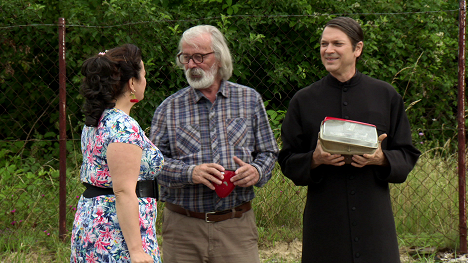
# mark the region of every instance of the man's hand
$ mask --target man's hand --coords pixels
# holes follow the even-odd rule
[[[337,166],[341,166],[345,164],[345,160],[344,162],[345,157],[339,154],[331,154],[327,152],[323,151],[320,140],[317,140],[317,143],[315,151],[314,151],[311,163],[311,169],[315,169],[317,167],[322,164]]]
[[[385,156],[381,148],[381,143],[387,136],[387,134],[381,134],[378,138],[379,143],[378,147],[374,153],[375,154],[365,154],[361,156],[359,155],[353,155],[352,159],[353,161],[351,164],[352,166],[360,168],[365,166],[368,165],[373,165],[386,166],[388,165],[388,161]]]
[[[259,181],[259,173],[255,167],[249,164],[244,162],[240,159],[238,157],[234,156],[233,158],[236,163],[240,166],[235,172],[236,175],[231,178],[231,183],[232,181],[234,185],[241,187],[247,187],[251,186],[255,184]]]
[[[211,190],[215,190],[213,183],[220,185],[223,182],[221,181],[224,177],[222,173],[225,170],[224,167],[218,164],[214,163],[210,163],[206,164],[196,165],[192,173],[192,180],[194,184],[203,184],[210,188]]]

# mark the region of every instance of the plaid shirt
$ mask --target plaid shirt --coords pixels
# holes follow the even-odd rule
[[[255,186],[262,187],[271,177],[271,172],[274,168],[278,153],[278,147],[270,126],[266,112],[260,94],[251,88],[223,80],[213,104],[199,91],[189,87],[185,88],[170,96],[156,109],[151,126],[150,138],[163,154],[165,159],[164,166],[157,180],[161,187],[160,192],[161,200],[181,206],[191,211],[200,212],[220,211],[232,208],[253,199],[255,195],[253,187],[236,187],[228,197],[220,199],[215,192],[202,184],[194,184],[192,180],[192,172],[195,166],[205,163],[217,163],[229,170],[235,170],[239,167],[231,157],[236,156],[255,167],[259,171],[260,178]]]

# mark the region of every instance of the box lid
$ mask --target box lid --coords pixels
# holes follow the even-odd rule
[[[341,143],[366,147],[374,148],[378,148],[378,137],[377,133],[376,126],[371,124],[350,120],[343,119],[331,117],[326,117],[322,122],[320,129],[321,137],[324,140]]]

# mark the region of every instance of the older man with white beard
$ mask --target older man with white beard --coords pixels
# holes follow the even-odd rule
[[[199,25],[191,28],[184,32],[179,43],[179,51],[176,61],[184,70],[189,86],[168,97],[155,111],[151,127],[150,138],[163,154],[165,159],[164,167],[158,178],[160,186],[160,199],[166,204],[163,212],[162,241],[164,262],[259,262],[257,242],[258,238],[254,213],[251,207],[251,201],[255,196],[253,186],[262,187],[270,179],[279,151],[267,117],[261,96],[254,89],[228,81],[232,74],[232,59],[224,37],[216,27],[205,25]],[[226,170],[235,171],[235,175],[229,180],[235,187],[229,195],[223,198],[217,195],[215,186],[221,185]]]

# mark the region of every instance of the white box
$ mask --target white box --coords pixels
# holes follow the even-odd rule
[[[326,117],[321,123],[319,137],[323,150],[332,154],[352,155],[373,154],[378,147],[378,135],[375,125],[361,122],[330,117]]]

